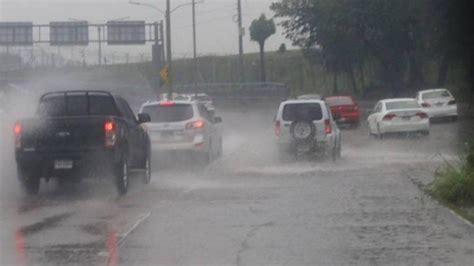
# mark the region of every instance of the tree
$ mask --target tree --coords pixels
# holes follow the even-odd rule
[[[266,17],[263,13],[258,19],[253,20],[249,29],[250,33],[251,40],[256,42],[259,44],[260,52],[260,58],[261,80],[262,82],[266,82],[265,65],[265,57],[264,52],[265,42],[271,35],[275,34],[276,30],[275,24],[273,19],[266,19]]]
[[[286,19],[282,23],[286,36],[293,40],[294,44],[307,48],[312,47],[321,47],[328,61],[329,69],[336,75],[340,72],[346,72],[351,78],[354,91],[356,91],[354,72],[354,65],[358,66],[374,58],[380,66],[380,75],[395,96],[399,95],[403,88],[407,87],[403,82],[405,77],[409,75],[409,82],[418,83],[423,81],[421,68],[423,64],[424,40],[422,36],[424,24],[420,22],[423,8],[428,0],[381,0],[377,1],[369,0],[309,0],[305,1],[282,0],[272,4],[271,8],[277,16]]]

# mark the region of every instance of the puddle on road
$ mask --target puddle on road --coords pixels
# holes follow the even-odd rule
[[[66,213],[64,214],[56,215],[49,217],[44,218],[42,221],[31,224],[26,226],[22,226],[19,230],[19,231],[22,235],[26,236],[37,233],[41,231],[49,229],[54,228],[58,225],[64,220],[70,217],[71,217],[72,213]]]

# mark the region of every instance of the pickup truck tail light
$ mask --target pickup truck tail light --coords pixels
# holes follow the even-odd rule
[[[397,116],[394,114],[388,114],[384,116],[382,120],[385,121],[390,121]]]
[[[16,149],[17,148],[21,148],[21,137],[23,129],[22,123],[16,122],[13,129],[14,137],[14,141]]]
[[[281,133],[281,123],[278,119],[276,122],[275,120],[275,133],[276,137],[280,137]]]
[[[116,144],[117,140],[117,125],[115,121],[111,120],[106,120],[104,124],[105,140],[105,146],[108,147],[112,147]]]
[[[331,134],[332,132],[332,127],[329,119],[326,119],[325,122],[325,131],[326,135]]]
[[[205,121],[203,120],[198,120],[191,122],[187,123],[185,127],[187,130],[192,129],[200,129],[204,128],[205,124]]]
[[[416,115],[420,117],[422,119],[427,119],[428,117],[428,115],[426,113],[422,112],[418,112]]]

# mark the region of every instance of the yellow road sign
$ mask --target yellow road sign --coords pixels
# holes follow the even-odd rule
[[[163,80],[168,84],[169,84],[169,68],[167,65],[163,67],[160,71],[160,76],[162,79]]]

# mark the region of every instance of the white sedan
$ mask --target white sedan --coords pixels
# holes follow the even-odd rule
[[[429,118],[426,112],[422,110],[421,106],[417,103],[415,99],[407,98],[401,98],[399,99],[387,99],[379,101],[367,119],[370,134],[381,138],[384,134],[389,133],[418,132],[427,135],[429,134],[430,126]]]
[[[443,117],[450,117],[453,121],[457,120],[458,114],[457,106],[455,98],[452,95],[447,89],[442,88],[438,89],[432,89],[420,91],[417,94],[416,100],[422,107],[424,111],[428,114],[430,118]]]

